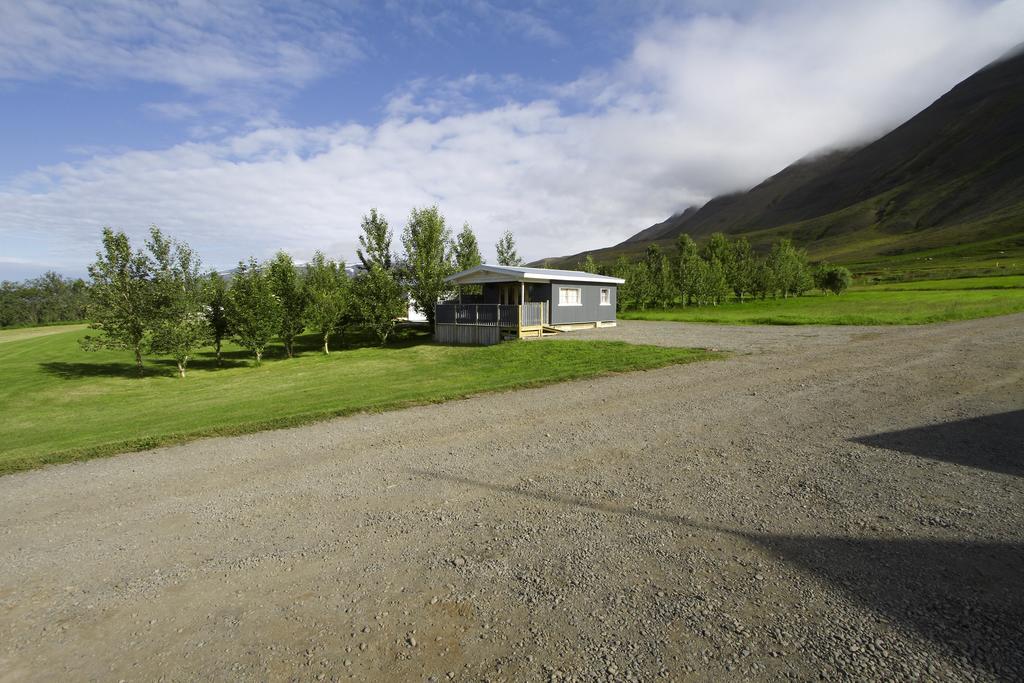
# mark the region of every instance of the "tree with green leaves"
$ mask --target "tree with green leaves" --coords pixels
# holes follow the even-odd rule
[[[717,258],[724,267],[732,255],[729,241],[726,235],[720,232],[715,232],[710,237],[701,250],[701,255],[703,259],[709,262]]]
[[[360,246],[357,250],[357,255],[364,269],[369,270],[372,264],[376,264],[389,271],[393,269],[393,260],[391,251],[392,237],[392,232],[386,219],[378,213],[377,208],[371,208],[370,213],[362,218],[361,228],[363,232],[358,239]]]
[[[768,265],[772,272],[772,277],[776,290],[781,292],[785,299],[790,295],[801,295],[813,286],[813,282],[807,262],[806,251],[796,249],[789,238],[781,238],[773,244],[767,259]]]
[[[47,271],[41,276],[19,282],[3,281],[0,285],[0,327],[22,324],[36,325],[63,322],[80,321],[86,319],[86,312],[88,304],[88,287],[84,280],[66,278],[53,271]]]
[[[640,310],[644,310],[655,302],[656,298],[656,284],[652,275],[651,269],[647,260],[640,260],[634,266],[632,270],[633,290],[633,297],[636,305]]]
[[[802,296],[814,287],[813,273],[807,261],[806,250],[798,250],[799,265],[795,279],[793,283],[792,293],[796,296]]]
[[[274,337],[279,332],[283,315],[281,303],[275,295],[269,278],[254,259],[250,258],[249,262],[240,262],[234,274],[227,298],[228,304],[227,308],[229,325],[236,343],[253,353],[257,365],[261,364],[264,351]]]
[[[306,288],[308,299],[306,310],[306,320],[321,336],[324,354],[330,354],[330,335],[341,327],[351,308],[350,284],[343,264],[326,258],[322,252],[317,251],[307,265],[306,280]],[[371,267],[383,267],[371,262]]]
[[[733,248],[727,236],[719,231],[711,235],[701,251],[701,255],[708,266],[707,275],[709,279],[706,285],[707,295],[711,304],[716,306],[727,298],[731,283],[728,278],[733,269]]]
[[[468,222],[465,222],[462,229],[455,238],[454,249],[454,258],[458,271],[464,271],[484,263],[479,248],[478,241]]]
[[[523,261],[516,251],[516,243],[512,232],[506,230],[495,245],[498,264],[506,266],[521,266]]]
[[[687,234],[681,234],[677,239],[677,247],[675,275],[677,290],[681,298],[683,305],[690,305],[694,304],[700,293],[703,270],[703,262],[700,257],[697,245]]]
[[[647,247],[645,255],[646,272],[649,279],[649,303],[663,308],[669,306],[674,299],[671,266],[670,262],[658,244],[653,244]]]
[[[455,273],[451,234],[437,205],[420,209],[413,209],[402,235],[402,240],[405,251],[405,268],[409,292],[417,308],[424,312],[432,331],[435,323],[435,307],[438,301],[451,295],[453,288],[445,279]]]
[[[852,274],[848,269],[842,266],[830,264],[826,262],[821,262],[814,271],[814,286],[826,294],[831,293],[838,295],[844,292],[852,283]]]
[[[795,263],[791,253],[792,249],[791,242],[785,238],[774,242],[769,253],[766,258],[766,263],[771,273],[771,283],[773,287],[770,293],[774,299],[780,293],[786,298],[789,292],[789,283],[795,275]]]
[[[656,269],[653,273],[656,304],[662,308],[668,308],[674,304],[676,297],[673,272],[670,257],[666,254],[662,254]]]
[[[206,315],[210,330],[218,367],[222,362],[222,343],[229,335],[227,312],[227,282],[218,272],[209,272],[206,283]]]
[[[699,306],[709,304],[711,296],[709,269],[708,262],[698,256],[696,256],[688,265],[686,273],[687,281],[687,292],[690,299],[690,305],[694,305]]]
[[[307,297],[303,283],[297,272],[292,257],[283,251],[279,251],[269,265],[268,275],[272,291],[281,305],[281,318],[278,336],[282,341],[288,358],[293,358],[295,339],[305,330],[305,312]]]
[[[378,264],[372,263],[370,269],[359,274],[352,283],[352,299],[359,319],[377,338],[383,347],[396,326],[396,320],[407,313],[407,302],[401,285],[391,273]]]
[[[624,256],[619,256],[612,267],[611,272],[613,276],[624,280],[625,282],[618,287],[617,296],[617,309],[620,311],[632,310],[638,307],[635,294],[635,284],[633,280],[634,265]]]
[[[482,255],[479,250],[478,241],[468,222],[464,222],[463,228],[455,238],[454,247],[455,269],[460,272],[468,270],[483,263]],[[461,293],[472,295],[481,295],[483,290],[481,285],[461,286]]]
[[[209,343],[212,337],[210,325],[206,315],[206,281],[200,270],[200,260],[187,243],[176,241],[164,236],[155,226],[150,229],[150,240],[146,242],[153,260],[153,300],[150,347],[153,352],[171,356],[176,362],[180,379],[185,377],[187,364],[199,349]]]
[[[770,294],[774,297],[777,290],[777,286],[775,282],[773,270],[767,259],[756,260],[751,281],[750,290],[753,297],[763,300]]]
[[[588,253],[583,261],[577,264],[577,270],[588,273],[598,273],[599,268],[594,259],[592,254]]]
[[[142,352],[145,347],[152,317],[153,295],[151,259],[139,250],[133,251],[125,233],[107,227],[103,229],[102,250],[96,253],[97,260],[88,267],[90,278],[90,303],[87,310],[91,328],[99,334],[85,336],[80,344],[87,350],[110,349],[125,349],[133,352],[139,377],[143,374]]]
[[[726,301],[730,290],[726,274],[726,267],[717,257],[713,257],[709,260],[705,261],[706,267],[704,274],[703,290],[706,302],[716,306]]]
[[[744,237],[739,237],[730,244],[731,257],[727,263],[727,269],[726,276],[730,286],[738,301],[743,302],[743,294],[751,292],[755,268],[755,259],[749,241]]]
[[[830,268],[829,276],[826,279],[827,288],[834,294],[839,295],[848,289],[853,283],[853,277],[851,271],[843,266],[835,265]]]

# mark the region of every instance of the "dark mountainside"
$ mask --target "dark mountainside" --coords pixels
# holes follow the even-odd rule
[[[797,162],[748,191],[716,197],[699,209],[693,207],[637,234],[615,246],[591,252],[599,262],[609,262],[619,255],[638,255],[652,242],[668,246],[683,232],[699,240],[717,231],[746,236],[761,250],[778,236],[789,236],[813,256],[841,262],[860,262],[930,250],[942,255],[1018,252],[1024,249],[1024,55],[1019,47],[1010,57],[997,61],[966,79],[919,114],[876,141],[859,148],[836,151]],[[587,252],[549,261],[556,266],[578,262]]]

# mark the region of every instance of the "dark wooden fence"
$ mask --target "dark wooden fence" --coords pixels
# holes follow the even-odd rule
[[[487,344],[500,342],[501,330],[514,331],[521,337],[525,328],[530,328],[532,334],[540,336],[545,320],[546,302],[529,302],[521,305],[438,303],[435,309],[435,339],[442,343],[456,343]]]

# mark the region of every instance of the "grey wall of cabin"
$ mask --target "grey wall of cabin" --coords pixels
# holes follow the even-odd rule
[[[551,323],[556,325],[583,322],[610,321],[616,320],[617,290],[616,285],[592,284],[555,281],[551,283]],[[579,288],[581,292],[581,306],[558,306],[560,298],[559,287],[566,287]],[[600,291],[603,287],[610,290],[610,305],[600,305]]]

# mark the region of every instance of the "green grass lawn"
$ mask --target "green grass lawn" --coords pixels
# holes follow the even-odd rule
[[[462,397],[476,393],[536,385],[615,372],[631,371],[720,357],[704,350],[631,345],[615,342],[575,340],[512,342],[489,347],[450,347],[431,344],[422,333],[407,331],[390,348],[356,346],[324,356],[316,351],[318,344],[314,337],[303,338],[302,353],[294,359],[272,358],[259,367],[252,366],[245,353],[233,346],[227,349],[225,367],[217,368],[210,352],[191,363],[187,378],[178,380],[172,360],[146,359],[147,377],[135,378],[131,355],[125,352],[84,352],[77,345],[85,330],[80,326],[65,331],[42,327],[36,337],[25,329],[0,331],[0,474],[54,463],[152,447],[209,435],[229,435],[300,424],[359,411],[373,411]]]
[[[730,303],[714,307],[694,307],[626,312],[619,314],[621,318],[632,319],[739,324],[812,324],[859,325],[917,324],[985,317],[1024,311],[1024,276],[1010,276],[927,281],[861,286],[839,296],[814,293],[796,298]]]

